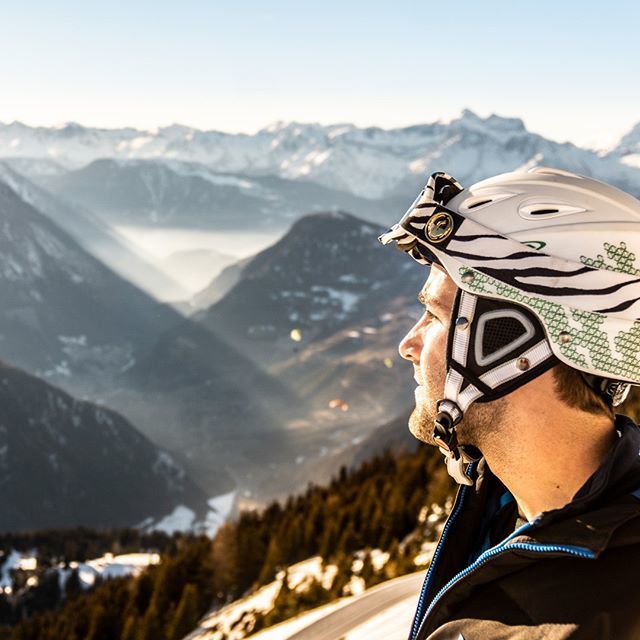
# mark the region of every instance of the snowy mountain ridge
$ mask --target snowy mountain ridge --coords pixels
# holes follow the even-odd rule
[[[640,123],[638,123],[626,134],[622,137],[618,143],[608,154],[618,159],[624,164],[633,167],[640,167]]]
[[[255,175],[274,175],[282,178],[311,180],[326,187],[373,199],[390,196],[405,191],[434,166],[445,167],[465,182],[533,163],[561,166],[640,189],[640,173],[636,167],[621,162],[620,158],[629,141],[622,140],[620,146],[607,154],[549,140],[526,129],[521,119],[492,115],[483,119],[466,108],[458,118],[393,129],[375,127],[361,128],[351,124],[327,125],[277,122],[253,134],[233,134],[175,125],[145,131],[132,128],[110,129],[87,128],[72,122],[60,127],[31,127],[19,122],[0,124],[0,157],[21,159],[23,163],[34,162],[29,171],[57,175],[63,169],[76,169],[100,158],[169,160],[201,163],[221,172]]]

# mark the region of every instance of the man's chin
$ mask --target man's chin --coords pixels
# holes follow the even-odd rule
[[[463,419],[456,427],[457,438],[460,445],[471,446],[483,450],[489,439],[502,432],[507,421],[505,417],[508,407],[507,398],[500,398],[490,403],[474,404],[467,411]],[[433,439],[434,422],[436,415],[435,408],[419,402],[414,409],[409,419],[409,430],[415,438],[429,445],[437,446]]]
[[[416,407],[410,416],[408,425],[410,431],[415,438],[427,444],[435,445],[433,438],[433,428],[434,416],[432,416],[422,407]]]

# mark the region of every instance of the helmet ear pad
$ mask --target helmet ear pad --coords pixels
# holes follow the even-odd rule
[[[552,354],[544,329],[539,319],[526,307],[504,300],[479,297],[459,289],[453,307],[447,345],[447,378],[450,374],[460,382],[456,395],[460,396],[471,386],[475,388],[471,402],[466,403],[450,397],[452,388],[446,389],[445,396],[457,403],[463,411],[472,402],[488,402],[504,396],[540,375],[558,363],[558,359]]]

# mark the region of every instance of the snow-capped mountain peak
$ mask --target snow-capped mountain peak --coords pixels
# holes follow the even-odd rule
[[[570,144],[559,144],[527,130],[521,119],[493,114],[485,118],[466,108],[460,115],[447,122],[441,120],[402,128],[358,127],[350,123],[323,124],[279,121],[270,124],[254,134],[233,134],[212,130],[202,130],[178,124],[148,130],[88,128],[73,122],[60,127],[30,127],[21,123],[0,124],[0,157],[54,160],[67,169],[76,169],[100,158],[170,160],[200,163],[220,172],[310,181],[331,189],[371,199],[391,197],[413,191],[424,173],[443,168],[468,182],[537,162],[594,175],[623,187],[640,185],[640,179],[633,158],[640,134],[637,127],[623,138],[614,151],[605,156]]]

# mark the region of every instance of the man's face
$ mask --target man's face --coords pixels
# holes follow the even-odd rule
[[[444,389],[446,373],[446,348],[452,309],[457,291],[454,281],[439,266],[433,265],[428,278],[418,297],[425,307],[423,315],[400,342],[399,351],[402,357],[412,362],[414,369],[414,377],[418,385],[415,392],[416,405],[409,421],[409,428],[416,438],[430,444],[435,444],[433,440],[433,425],[437,413],[436,403],[444,398]],[[505,397],[489,403],[474,404],[466,411],[463,419],[456,429],[460,444],[473,445],[481,449],[488,436],[499,431],[503,423],[507,401]]]
[[[446,348],[451,312],[457,289],[452,279],[439,267],[433,265],[419,297],[425,308],[421,317],[400,342],[399,351],[402,357],[411,361],[414,367],[414,378],[418,385],[415,391],[416,406],[410,418],[409,427],[415,438],[434,445],[432,437],[433,425],[436,414],[436,403],[443,398],[446,369]]]

